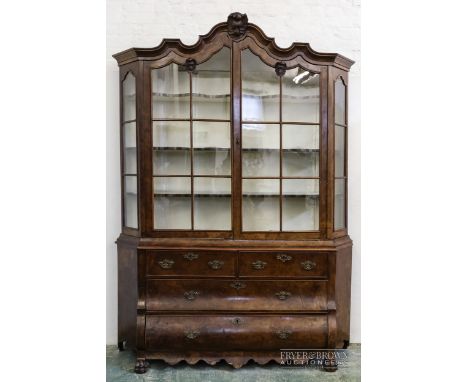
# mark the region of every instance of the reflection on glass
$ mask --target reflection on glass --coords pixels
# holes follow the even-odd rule
[[[346,208],[345,201],[345,179],[335,179],[335,184],[334,207],[334,229],[336,230],[345,228],[345,206]]]
[[[275,73],[275,69],[265,64],[254,54],[249,50],[242,50],[242,120],[247,121],[270,121],[274,122],[279,121],[279,103],[280,87],[279,76]]]
[[[132,123],[126,123],[123,125],[123,129],[124,153],[124,173],[129,174],[137,174],[137,161],[136,138],[136,123],[134,122]]]
[[[345,116],[346,110],[345,103],[346,105],[346,88],[344,84],[340,78],[335,83],[335,123],[342,124],[346,124],[346,120]]]
[[[193,134],[194,156],[193,162],[195,175],[230,175],[231,171],[230,138],[230,122],[193,122]]]
[[[183,67],[173,63],[162,68],[152,70],[152,84],[153,106],[153,118],[190,118],[190,83],[188,74]]]
[[[242,227],[243,231],[278,231],[280,227],[279,220],[279,180],[271,179],[244,179],[242,183],[242,191],[243,195],[242,206]]]
[[[227,230],[231,229],[231,179],[219,178],[194,178],[194,229],[201,230]]]
[[[244,177],[253,176],[279,176],[279,149],[280,141],[279,130],[279,125],[275,124],[242,124],[242,173]]]
[[[136,97],[135,82],[135,78],[130,71],[126,76],[124,80],[122,85],[123,89],[122,94],[123,92],[123,121],[127,121],[136,119]]]
[[[154,179],[154,227],[157,229],[191,229],[191,184],[190,177],[159,177]]]
[[[282,231],[311,231],[319,229],[319,181],[307,179],[284,179],[282,182],[282,192],[283,196],[282,201]]]
[[[180,122],[176,121],[161,121],[157,122],[153,122],[153,147],[171,148],[190,148],[190,123],[185,121]]]
[[[124,226],[132,228],[138,228],[138,221],[137,198],[137,176],[124,176]]]
[[[220,51],[207,61],[201,64],[197,65],[192,77],[192,91],[193,113],[193,118],[226,119],[230,119],[230,49],[224,46]]]
[[[343,177],[345,173],[345,129],[343,126],[335,125],[335,177]]]
[[[301,122],[318,123],[320,120],[320,75],[298,67],[287,70],[282,80],[282,120],[285,122]]]
[[[191,170],[190,149],[178,149],[168,148],[170,149],[155,148],[153,151],[153,167],[154,175],[190,175]]]

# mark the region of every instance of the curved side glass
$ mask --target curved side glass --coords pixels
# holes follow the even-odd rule
[[[335,106],[334,113],[335,117],[334,132],[334,212],[334,231],[346,228],[347,188],[346,148],[347,132],[346,105],[346,86],[340,77],[335,83],[334,89],[335,93]]]
[[[122,114],[123,118],[122,123],[123,170],[122,174],[123,194],[123,206],[124,210],[123,217],[123,226],[138,229],[138,184],[137,161],[137,141],[136,118],[136,81],[133,74],[129,72],[122,83]]]

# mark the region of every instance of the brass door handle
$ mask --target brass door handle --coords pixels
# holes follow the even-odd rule
[[[288,255],[284,254],[278,254],[276,257],[276,258],[284,263],[288,261],[292,260],[292,257]]]
[[[158,262],[161,268],[165,269],[169,269],[173,267],[174,261],[169,259],[164,259]]]
[[[211,260],[213,261],[209,261],[208,264],[210,267],[211,268],[215,270],[219,269],[223,266],[224,262],[223,261],[215,260]]]
[[[196,330],[186,330],[184,333],[186,338],[191,340],[197,338],[200,334],[200,332]]]
[[[285,339],[289,338],[289,337],[292,333],[293,332],[287,329],[283,329],[276,332],[276,333],[279,338],[284,340]]]
[[[239,281],[236,281],[232,283],[231,282],[230,286],[238,290],[242,288],[245,288],[246,286],[246,284]]]
[[[302,268],[307,271],[309,271],[315,268],[316,268],[316,263],[311,261],[305,261],[301,263]]]
[[[183,255],[184,259],[191,261],[199,258],[198,254],[197,254],[190,252],[188,253],[187,253]]]
[[[264,269],[267,264],[268,263],[258,260],[254,262],[252,262],[252,268],[258,270]]]
[[[275,294],[278,299],[280,300],[284,300],[288,299],[291,295],[291,293],[286,291],[280,291]]]
[[[199,291],[191,290],[190,291],[184,292],[184,295],[185,299],[190,300],[188,301],[193,301],[200,293]]]

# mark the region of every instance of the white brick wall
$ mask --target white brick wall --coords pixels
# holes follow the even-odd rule
[[[360,342],[360,61],[360,0],[227,0],[219,1],[197,0],[107,0],[107,217],[107,344],[117,343],[117,269],[115,240],[120,233],[120,209],[118,119],[118,67],[111,55],[131,47],[152,47],[158,45],[163,38],[179,38],[186,44],[194,44],[198,39],[198,35],[205,34],[216,24],[227,19],[228,14],[235,11],[247,14],[250,21],[263,29],[267,36],[275,37],[277,45],[284,48],[296,41],[309,43],[315,51],[337,52],[357,61],[350,73],[349,125],[349,232],[354,242],[351,320],[351,342]]]

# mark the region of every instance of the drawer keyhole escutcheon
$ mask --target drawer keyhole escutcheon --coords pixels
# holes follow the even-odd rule
[[[235,325],[239,325],[244,321],[241,318],[237,317],[235,318],[233,318],[232,323]]]
[[[290,330],[286,329],[283,329],[276,332],[276,333],[279,338],[284,340],[285,339],[289,338],[292,333]]]
[[[185,336],[186,338],[191,340],[197,338],[199,336],[200,332],[195,330],[188,330],[186,331],[185,332]]]
[[[215,270],[219,269],[223,266],[224,262],[223,261],[215,260],[211,260],[213,261],[209,261],[208,264],[210,267],[211,268]]]
[[[286,291],[280,291],[275,294],[279,300],[284,300],[288,299],[291,295],[291,293]]]
[[[184,293],[184,296],[187,300],[192,301],[200,294],[200,292],[193,290],[191,290]]]
[[[304,261],[306,262],[302,262],[301,265],[304,270],[309,271],[316,268],[316,263],[311,261]]]
[[[254,262],[252,262],[252,268],[258,270],[264,269],[267,264],[268,263],[258,260]]]
[[[173,267],[174,261],[172,260],[166,259],[164,259],[158,262],[158,264],[164,269],[169,269]]]
[[[199,255],[191,252],[190,252],[188,253],[187,253],[183,255],[184,259],[191,261],[196,260],[194,259],[198,259]]]
[[[239,281],[236,281],[232,283],[231,282],[230,286],[238,290],[246,287],[246,284]]]
[[[292,257],[288,255],[284,254],[278,254],[276,257],[276,258],[284,263],[288,261],[291,261],[292,259]]]

